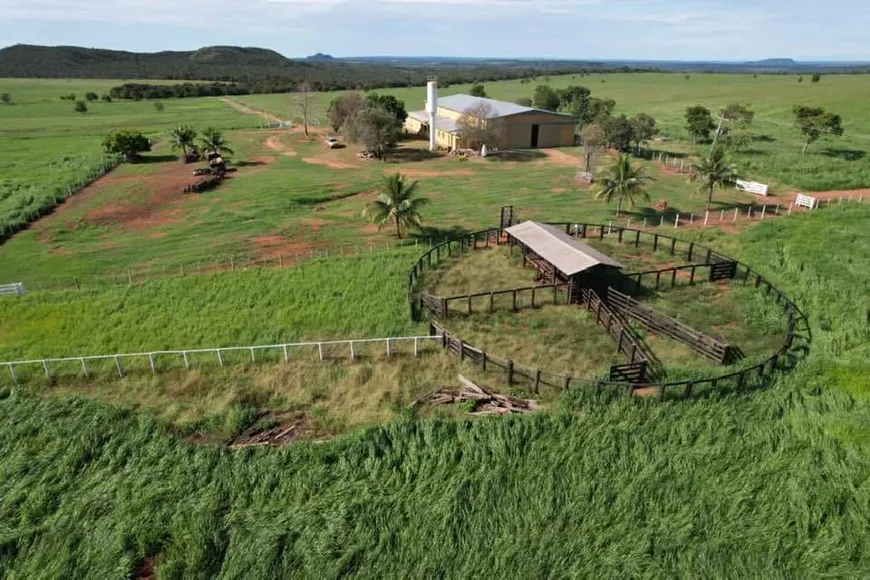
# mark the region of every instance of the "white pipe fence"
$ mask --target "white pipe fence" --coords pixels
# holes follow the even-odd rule
[[[124,377],[124,367],[120,362],[138,359],[144,364],[147,359],[147,367],[155,374],[160,371],[157,361],[158,357],[169,357],[179,369],[182,363],[185,370],[190,370],[191,366],[190,355],[211,354],[220,367],[225,366],[225,353],[250,353],[250,363],[267,362],[262,356],[258,360],[257,353],[272,351],[287,364],[291,361],[291,349],[301,349],[316,350],[318,360],[323,361],[333,357],[325,356],[324,347],[343,347],[351,362],[356,361],[359,356],[358,346],[363,345],[382,344],[387,358],[398,354],[396,347],[405,344],[413,344],[413,357],[419,356],[422,346],[442,340],[441,335],[427,336],[392,337],[369,339],[355,339],[252,346],[176,350],[102,355],[79,356],[0,362],[0,367],[7,366],[10,377],[15,385],[20,384],[16,368],[30,366],[41,367],[47,379],[52,379],[51,365],[63,363],[79,363],[84,378],[89,378],[94,367],[88,367],[88,363],[97,361],[112,362],[119,377]]]
[[[14,283],[10,284],[0,285],[0,295],[22,295],[26,293],[26,292],[22,283]]]

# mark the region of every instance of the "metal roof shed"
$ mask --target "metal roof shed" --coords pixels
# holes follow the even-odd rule
[[[550,225],[532,221],[527,221],[506,229],[507,234],[554,267],[566,277],[569,278],[598,266],[619,269],[625,267],[615,260],[586,244],[575,239],[566,233]]]

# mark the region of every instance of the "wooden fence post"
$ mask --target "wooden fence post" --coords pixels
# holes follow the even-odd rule
[[[541,380],[541,375],[542,371],[539,367],[536,371],[535,378],[534,390],[535,394],[538,394]]]
[[[507,372],[508,384],[511,385],[513,384],[514,368],[514,362],[510,359],[507,364]]]
[[[684,398],[687,399],[691,397],[693,389],[694,384],[693,382],[689,382],[685,384],[684,393]]]

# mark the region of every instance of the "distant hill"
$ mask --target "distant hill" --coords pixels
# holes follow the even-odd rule
[[[746,64],[752,65],[771,66],[793,67],[798,65],[797,61],[793,59],[789,58],[773,58],[769,59],[766,59],[755,61],[750,62]]]
[[[276,74],[285,77],[306,76],[312,64],[290,60],[274,51],[264,49],[221,46],[206,47],[195,51],[181,52],[135,53],[131,52],[64,46],[53,47],[24,45],[16,45],[0,50],[0,76],[13,77],[112,78],[135,78],[139,79],[160,78],[198,80],[244,80]]]
[[[321,61],[334,61],[335,59],[334,57],[328,54],[320,53],[319,52],[315,54],[307,57],[306,56],[306,60]]]
[[[314,90],[362,89],[424,85],[429,74],[438,74],[442,84],[513,79],[548,74],[580,73],[589,68],[584,63],[559,61],[494,63],[483,60],[470,60],[460,65],[453,63],[422,63],[352,62],[340,60],[321,52],[306,59],[290,59],[272,50],[226,46],[205,47],[195,51],[169,51],[153,53],[142,53],[68,46],[50,47],[18,44],[0,50],[0,77],[154,79],[232,81],[243,83],[253,92],[280,92],[291,89],[306,81]]]

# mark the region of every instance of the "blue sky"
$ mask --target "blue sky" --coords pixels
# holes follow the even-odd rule
[[[0,46],[18,43],[58,45],[65,44],[140,51],[187,50],[217,44],[268,47],[289,56],[304,56],[319,51],[341,56],[365,55],[537,57],[608,59],[749,60],[787,56],[802,60],[870,60],[867,26],[870,22],[870,3],[865,0],[567,0],[51,0],[0,0]]]

